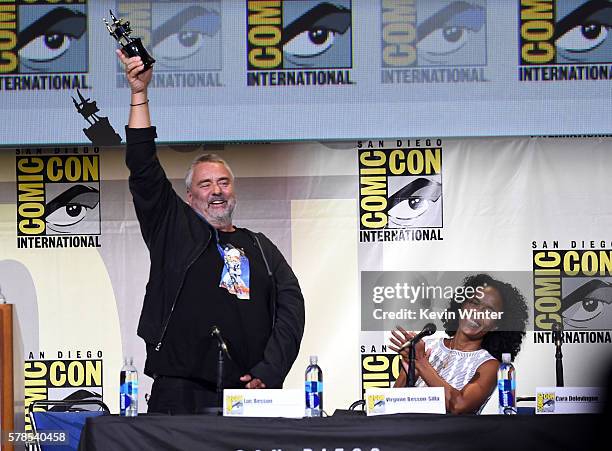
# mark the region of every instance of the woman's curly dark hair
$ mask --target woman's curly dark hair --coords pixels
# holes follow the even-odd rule
[[[482,348],[486,350],[494,357],[500,361],[502,360],[502,353],[510,353],[513,361],[519,351],[525,332],[525,328],[528,317],[527,307],[524,296],[511,284],[499,281],[486,274],[478,274],[464,278],[463,287],[472,287],[475,291],[478,287],[491,286],[497,289],[503,299],[503,314],[497,324],[498,330],[488,332],[484,337],[482,343]],[[460,317],[458,312],[462,304],[453,299],[446,311],[448,313],[443,321],[444,327],[448,336],[453,337],[457,331]]]

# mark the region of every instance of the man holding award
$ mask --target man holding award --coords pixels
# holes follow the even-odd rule
[[[218,341],[231,357],[224,361],[223,388],[280,388],[298,353],[304,329],[304,301],[297,279],[281,253],[266,236],[233,225],[232,216],[236,201],[233,175],[227,163],[215,155],[203,155],[195,159],[186,177],[186,204],[174,191],[156,156],[155,127],[151,127],[147,90],[153,70],[145,65],[141,56],[129,57],[117,49],[117,55],[124,65],[131,92],[129,123],[126,129],[126,162],[130,171],[129,184],[142,234],[150,253],[151,263],[150,274],[137,333],[146,341],[147,356],[144,373],[154,378],[148,411],[175,414],[200,413],[218,405],[216,390]]]

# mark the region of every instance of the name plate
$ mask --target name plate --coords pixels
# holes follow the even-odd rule
[[[413,387],[411,388],[377,388],[367,389],[365,397],[366,405],[366,411],[368,416],[402,413],[425,413],[446,414],[444,387]]]
[[[601,413],[603,408],[603,390],[598,387],[536,387],[536,414],[565,414],[588,413]]]
[[[223,397],[223,415],[234,417],[275,417],[298,418],[304,417],[305,411],[305,397],[304,390],[296,389],[225,389]]]

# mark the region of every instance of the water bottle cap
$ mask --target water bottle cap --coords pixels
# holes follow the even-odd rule
[[[311,355],[310,358],[310,364],[312,365],[316,365],[318,361],[318,357],[315,355]]]
[[[511,363],[511,353],[503,353],[502,356],[502,362],[505,363]]]

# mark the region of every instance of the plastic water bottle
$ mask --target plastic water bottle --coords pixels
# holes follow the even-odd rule
[[[138,373],[133,364],[133,358],[131,357],[124,360],[124,364],[120,372],[120,415],[132,417],[138,415]]]
[[[305,417],[318,417],[322,416],[323,404],[323,374],[321,368],[317,365],[318,356],[310,356],[310,364],[307,368],[305,374],[305,386],[306,406]]]
[[[511,362],[511,353],[502,353],[502,362],[499,367],[498,374],[499,409],[499,414],[517,414],[515,393],[516,383],[515,369]]]

